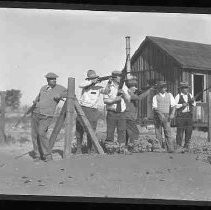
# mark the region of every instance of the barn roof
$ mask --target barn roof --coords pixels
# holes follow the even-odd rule
[[[136,56],[141,49],[143,45],[146,41],[149,41],[156,45],[164,51],[168,55],[174,59],[181,67],[182,68],[186,69],[205,70],[211,70],[211,45],[193,42],[191,42],[176,40],[164,38],[149,36],[147,36],[143,43],[140,45],[139,49],[135,52],[134,57]],[[131,60],[131,62],[133,58],[132,56]]]

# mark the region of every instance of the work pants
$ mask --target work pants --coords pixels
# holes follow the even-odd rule
[[[174,146],[173,141],[171,134],[171,130],[169,118],[169,114],[164,113],[161,115],[163,115],[162,119],[156,115],[154,115],[154,116],[155,134],[157,139],[159,140],[161,147],[164,147],[165,143],[167,146],[168,151],[172,151],[174,150]],[[165,142],[163,142],[162,134],[162,130],[163,130],[165,138]]]
[[[117,129],[117,141],[120,143],[125,143],[126,141],[126,123],[125,114],[122,112],[118,113],[113,111],[107,111],[107,115],[106,119],[107,125],[107,134],[106,141],[114,141],[114,134],[116,127]]]
[[[52,122],[53,117],[35,113],[32,114],[31,123],[31,134],[33,146],[35,157],[45,158],[50,155],[51,155],[51,149],[49,146],[49,140],[47,136],[47,133],[48,129]]]
[[[182,146],[183,135],[185,134],[185,142],[184,147],[187,148],[189,147],[192,134],[193,126],[192,113],[188,112],[186,113],[181,113],[180,116],[177,116],[176,119],[177,132],[176,137],[176,141],[178,146]]]
[[[130,143],[134,143],[134,140],[138,140],[139,135],[139,131],[137,127],[137,122],[135,120],[127,119],[126,120],[126,144],[128,144],[129,139],[130,141]]]
[[[92,146],[92,142],[91,138],[89,134],[88,133],[86,137],[87,139],[87,145],[82,145],[84,134],[85,130],[81,121],[80,117],[78,116],[76,120],[76,133],[77,143],[77,147],[81,147],[82,153],[86,153],[91,152]],[[88,107],[82,106],[83,111],[89,122],[94,132],[96,132],[97,124],[99,118],[99,114],[100,114],[98,110],[97,109]]]

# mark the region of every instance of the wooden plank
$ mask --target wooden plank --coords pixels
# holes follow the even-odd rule
[[[211,92],[208,92],[208,142],[210,142],[211,140]]]
[[[64,149],[63,158],[67,158],[70,156],[71,150],[71,143],[74,137],[73,128],[74,124],[73,126],[74,120],[73,122],[74,114],[74,106],[75,88],[75,79],[70,77],[68,79],[68,87],[66,103],[67,103],[66,113],[65,128],[65,134]]]
[[[66,111],[67,105],[66,100],[63,106],[59,116],[56,122],[53,130],[50,137],[49,143],[49,147],[52,149],[56,141],[56,139],[64,123],[66,115]]]
[[[6,142],[5,127],[5,105],[6,107],[5,101],[6,93],[5,91],[1,91],[1,108],[0,112],[1,110],[0,123],[0,143],[4,143]]]
[[[76,97],[75,102],[75,108],[77,113],[80,118],[84,128],[87,133],[88,134],[89,134],[96,150],[99,154],[104,154],[104,152],[98,141],[98,140],[91,126],[82,109]]]

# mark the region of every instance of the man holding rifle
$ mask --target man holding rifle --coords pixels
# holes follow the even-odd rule
[[[181,82],[179,88],[180,92],[178,94],[175,98],[176,106],[176,122],[177,130],[176,139],[178,152],[179,151],[184,149],[188,151],[189,149],[192,132],[193,126],[193,118],[192,120],[193,114],[193,108],[196,104],[192,96],[189,92],[189,84],[186,82]],[[182,148],[182,145],[183,135],[185,132],[185,141],[184,148]]]
[[[154,114],[154,118],[155,130],[156,138],[160,141],[161,149],[165,147],[165,143],[167,146],[167,151],[170,152],[174,152],[174,147],[173,140],[171,134],[170,120],[174,118],[175,108],[175,101],[173,96],[171,93],[167,92],[167,86],[166,82],[162,81],[159,81],[158,85],[157,83],[157,88],[158,92],[153,98],[152,106]],[[163,129],[165,137],[165,142],[163,145],[162,133],[162,129]]]
[[[56,79],[58,76],[51,72],[45,76],[47,80],[47,85],[44,85],[41,89],[38,96],[36,98],[33,103],[34,109],[32,112],[31,127],[31,133],[33,145],[35,159],[36,161],[41,159],[47,162],[48,161],[52,160],[52,156],[50,147],[49,146],[49,140],[47,137],[47,132],[49,127],[52,122],[52,121],[56,107],[59,102],[62,98],[67,96],[67,92],[66,88],[60,85],[56,84]]]
[[[116,127],[117,129],[117,139],[118,143],[125,144],[126,142],[126,122],[125,115],[126,105],[126,101],[130,102],[130,96],[128,93],[128,88],[124,84],[122,88],[123,89],[119,89],[120,80],[122,75],[122,71],[113,71],[112,74],[112,78],[109,82],[107,86],[109,88],[109,92],[108,93],[104,95],[104,103],[106,104],[107,114],[106,120],[107,124],[107,131],[106,144],[113,143],[114,141],[114,134]],[[118,106],[118,102],[119,104],[121,106]]]
[[[88,70],[87,73],[87,77],[85,82],[79,86],[82,90],[81,95],[79,102],[86,116],[90,123],[93,130],[96,131],[98,119],[100,114],[98,108],[99,103],[100,95],[103,94],[107,93],[107,87],[105,88],[97,84],[104,80],[107,80],[111,77],[104,77],[100,78],[96,73],[94,70]],[[87,136],[84,129],[82,124],[80,121],[80,117],[77,117],[76,122],[76,133],[77,143],[73,144],[72,147],[72,153],[76,153],[78,145],[80,144],[82,153],[87,153],[91,152],[92,144],[92,143],[91,139],[89,135]]]

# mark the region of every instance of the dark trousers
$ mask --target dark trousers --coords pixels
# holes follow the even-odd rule
[[[32,114],[31,123],[31,134],[33,146],[35,157],[44,157],[44,158],[51,154],[51,150],[49,146],[49,140],[47,136],[47,133],[48,129],[52,122],[53,117],[50,117],[43,115],[35,113]]]
[[[128,144],[129,139],[130,141],[130,143],[134,143],[134,140],[137,140],[139,136],[139,131],[137,127],[137,122],[134,120],[126,119],[126,144]]]
[[[82,123],[80,117],[77,117],[76,120],[76,129],[77,147],[79,147],[80,146],[82,150],[82,153],[87,153],[91,151],[92,145],[92,141],[90,135],[87,134],[87,146],[84,146],[82,147],[83,136],[85,131]],[[99,119],[99,111],[96,109],[82,106],[82,108],[93,130],[96,131],[98,119]]]
[[[170,150],[174,150],[174,146],[172,137],[171,136],[171,130],[169,118],[169,114],[162,114],[162,119],[156,115],[154,115],[155,134],[157,139],[159,140],[161,146],[164,147],[165,143],[166,144],[168,148],[166,149]],[[163,130],[165,138],[165,142],[163,144],[162,131]]]
[[[106,141],[114,141],[114,134],[116,127],[117,129],[117,141],[120,143],[125,143],[126,139],[126,123],[125,114],[123,113],[119,113],[112,111],[107,111],[107,115],[106,119],[107,125],[107,134]]]
[[[176,119],[177,132],[176,137],[176,141],[178,146],[182,146],[182,142],[184,133],[185,133],[185,142],[184,147],[188,148],[189,146],[192,134],[193,126],[192,114],[189,112],[187,113],[181,113],[180,116],[177,116]]]

